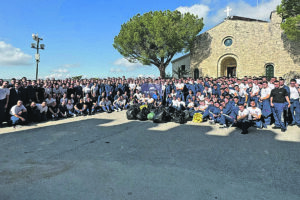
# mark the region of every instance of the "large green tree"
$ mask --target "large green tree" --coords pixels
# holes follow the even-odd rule
[[[183,52],[188,52],[192,46],[195,39],[204,26],[203,19],[189,13],[183,14],[178,11],[168,11],[159,11],[149,12],[142,15],[138,14],[133,17],[127,22],[122,25],[120,32],[114,39],[113,47],[130,62],[139,62],[145,65],[154,65],[159,69],[161,78],[165,78],[165,70],[168,65],[176,53]]]
[[[295,40],[300,41],[300,1],[298,0],[282,0],[280,5],[278,6],[277,7],[277,13],[284,19],[282,25],[281,23],[281,27],[284,31],[287,36],[290,40]]]

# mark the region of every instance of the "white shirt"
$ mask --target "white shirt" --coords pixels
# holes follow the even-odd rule
[[[189,108],[194,107],[194,102],[190,102],[189,104],[188,102],[188,106]]]
[[[48,103],[46,104],[49,105],[56,101],[56,100],[52,98],[50,99],[46,98],[48,99],[44,100]]]
[[[261,109],[257,107],[256,107],[253,109],[252,107],[248,107],[247,109],[249,112],[249,114],[248,119],[251,120],[252,120],[253,116],[253,115],[257,115],[257,116],[261,115]]]
[[[8,88],[4,88],[0,87],[0,100],[1,100],[5,99],[7,95],[10,95],[10,90]]]
[[[134,89],[136,85],[137,84],[131,83],[130,82],[129,87],[130,89]]]
[[[275,88],[275,85],[271,83],[268,83],[269,88],[271,88],[271,90]]]
[[[241,90],[238,92],[238,94],[240,97],[245,97],[246,93],[247,92],[243,89],[239,89]]]
[[[37,107],[40,111],[40,113],[47,112],[48,111],[48,107],[46,106],[44,107],[43,108],[41,104],[36,104]]]
[[[74,108],[73,104],[67,104],[66,106],[68,110],[73,110],[73,106]]]
[[[265,98],[267,96],[271,94],[271,88],[269,87],[265,88],[262,88],[261,91],[261,98]]]
[[[175,85],[177,90],[178,87],[178,89],[183,90],[184,86],[184,83],[178,83]]]
[[[239,109],[238,114],[238,116],[242,116],[249,115],[249,110],[245,109],[244,110],[242,113]]]
[[[290,91],[290,99],[299,99],[299,93],[296,87],[290,87],[292,86],[289,87]]]
[[[18,106],[16,105],[12,107],[10,111],[10,114],[13,115],[18,114],[20,111],[25,110],[27,109],[23,106],[25,105]]]

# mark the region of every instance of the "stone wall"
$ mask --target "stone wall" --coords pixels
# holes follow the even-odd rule
[[[250,76],[260,76],[265,75],[265,66],[268,64],[274,64],[274,75],[278,77],[282,76],[290,71],[295,71],[300,72],[300,44],[287,40],[280,28],[281,18],[274,12],[272,12],[270,22],[235,20],[228,19],[204,33],[198,36],[194,47],[191,51],[191,71],[196,68],[202,71],[203,75],[206,75],[216,77],[225,75],[221,69],[222,60],[229,57],[235,58],[237,62],[237,77]],[[230,37],[233,41],[232,45],[227,48],[224,44],[224,40]]]

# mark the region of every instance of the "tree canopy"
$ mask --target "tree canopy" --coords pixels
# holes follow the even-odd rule
[[[158,68],[160,72],[160,76],[164,78],[165,76],[165,70],[168,65],[176,53],[185,52],[185,53],[189,51],[196,37],[202,29],[204,25],[203,23],[203,19],[189,13],[182,14],[178,11],[168,11],[159,11],[149,12],[142,15],[138,14],[134,16],[127,22],[122,25],[119,34],[115,36],[113,44],[114,48],[130,62],[139,62],[145,65],[150,65],[152,64]]]
[[[277,8],[277,13],[283,18],[283,22],[281,25],[281,27],[284,31],[287,36],[290,40],[295,40],[300,41],[300,1],[298,0],[282,0],[280,5]]]

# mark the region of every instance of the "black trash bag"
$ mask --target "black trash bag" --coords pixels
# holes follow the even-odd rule
[[[190,119],[190,111],[189,110],[185,110],[183,111],[185,115],[184,119],[187,121]]]
[[[150,112],[148,108],[145,107],[136,115],[137,119],[138,119],[142,121],[144,121],[148,119],[147,116]]]
[[[157,112],[153,118],[153,122],[156,123],[164,123],[165,122],[166,112],[163,110],[161,110]]]
[[[128,120],[132,120],[137,119],[137,115],[140,111],[141,110],[137,107],[139,106],[131,106],[129,110],[127,110],[126,115]]]
[[[183,124],[187,122],[185,119],[185,113],[182,111],[175,111],[175,112],[172,117],[172,120],[176,123],[178,123]]]
[[[170,109],[166,108],[164,108],[165,114],[164,121],[167,122],[171,121],[172,119],[170,111]]]

